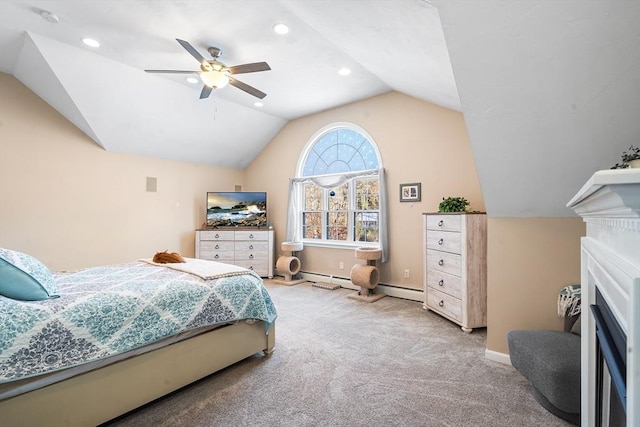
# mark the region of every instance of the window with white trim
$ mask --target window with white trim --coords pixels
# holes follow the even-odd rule
[[[301,216],[298,226],[302,240],[306,243],[345,245],[378,245],[380,238],[381,213],[380,208],[380,178],[378,172],[382,166],[377,148],[365,131],[354,125],[344,123],[323,129],[309,143],[301,156],[297,181],[300,185],[296,213]]]

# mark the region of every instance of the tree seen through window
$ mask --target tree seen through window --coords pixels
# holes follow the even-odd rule
[[[306,240],[333,242],[370,242],[374,243],[379,241],[380,214],[380,203],[379,178],[376,174],[351,180],[334,188],[327,189],[310,182],[304,184],[302,207],[302,237]],[[371,141],[363,133],[351,128],[346,127],[333,129],[319,136],[307,151],[303,164],[302,176],[317,177],[348,172],[377,170],[380,166],[377,150]]]

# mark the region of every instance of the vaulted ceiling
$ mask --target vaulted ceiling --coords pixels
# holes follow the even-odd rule
[[[640,2],[616,0],[518,0],[219,0],[197,1],[120,0],[4,1],[0,1],[0,71],[12,74],[107,150],[233,167],[245,168],[281,128],[292,119],[393,90],[464,113],[488,214],[495,216],[572,216],[565,204],[595,170],[611,167],[630,144],[640,145]],[[201,84],[186,83],[185,75],[147,74],[144,69],[198,70],[198,63],[175,39],[188,40],[199,53],[208,58],[207,47],[222,48],[220,60],[229,66],[266,60],[272,70],[236,76],[239,80],[266,93],[262,107],[254,106],[256,98],[232,86],[214,90],[210,97],[200,101]],[[273,33],[275,23],[286,23],[291,31],[284,36]],[[84,36],[98,40],[102,46],[93,49],[81,43]],[[352,71],[347,77],[336,72],[345,66]]]
[[[245,167],[289,120],[393,90],[460,111],[460,104],[437,11],[432,5],[421,0],[361,1],[297,1],[293,0],[173,1],[142,0],[42,1],[0,1],[0,70],[14,75],[105,149],[231,167]],[[272,70],[234,77],[266,93],[260,108],[253,103],[260,100],[232,86],[214,90],[208,99],[199,100],[202,83],[188,84],[184,74],[147,74],[144,69],[200,70],[198,62],[175,39],[187,40],[205,59],[212,59],[207,50],[211,46],[223,50],[219,60],[229,66],[266,61]],[[289,25],[289,34],[279,36],[271,28],[278,23]],[[81,42],[87,36],[100,42],[100,48],[91,48]],[[337,74],[342,67],[352,70],[348,77]]]

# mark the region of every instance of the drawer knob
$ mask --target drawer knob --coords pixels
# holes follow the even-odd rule
[[[219,257],[219,255],[217,254],[213,257],[216,259],[220,258]]]
[[[443,245],[444,241],[442,238],[440,239],[439,239],[438,243],[439,245]]]
[[[442,299],[438,304],[439,307],[443,307],[444,306],[444,302]]]
[[[249,248],[250,249],[252,250],[254,248],[253,245],[250,245]]]
[[[253,234],[250,234],[249,237],[251,239],[255,238],[254,237]]]
[[[438,265],[441,266],[445,265],[444,264],[444,260],[442,259],[438,261]]]
[[[249,268],[250,270],[254,270],[253,266],[250,266]]]
[[[438,226],[442,227],[443,225],[443,220],[441,220],[438,222]]]
[[[441,286],[444,286],[444,282],[442,278],[438,283],[440,287]]]
[[[219,234],[216,233],[214,237],[217,239],[219,238]]]
[[[253,259],[254,258],[253,254],[250,254],[249,257],[249,259]]]
[[[219,245],[217,243],[215,246],[215,249],[219,249]]]

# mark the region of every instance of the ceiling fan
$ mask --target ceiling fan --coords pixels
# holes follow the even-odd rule
[[[187,41],[176,39],[180,45],[196,59],[200,64],[201,71],[165,70],[144,70],[149,73],[182,74],[199,74],[204,85],[200,95],[200,99],[207,98],[213,89],[221,88],[229,84],[262,100],[267,94],[230,76],[232,75],[271,70],[270,66],[265,62],[251,63],[228,67],[218,60],[222,52],[219,48],[213,47],[208,47],[208,51],[214,60],[207,60]]]

